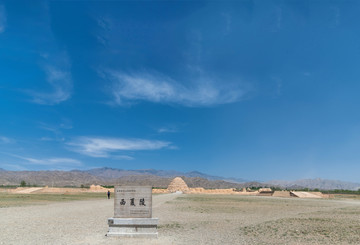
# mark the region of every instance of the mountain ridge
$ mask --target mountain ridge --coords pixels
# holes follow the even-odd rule
[[[152,175],[166,177],[174,177],[178,176],[193,177],[199,177],[204,178],[210,180],[230,180],[234,183],[244,183],[249,181],[244,179],[238,178],[225,178],[225,177],[209,175],[198,171],[183,172],[174,170],[165,170],[147,169],[131,170],[127,170],[112,168],[105,167],[101,168],[96,168],[88,170],[83,171],[92,174],[96,176],[107,177],[119,177],[131,175]]]
[[[139,171],[143,174],[130,175],[135,171],[122,171],[105,169],[107,170],[105,172],[100,170],[90,171],[97,173],[98,176],[91,174],[87,171],[76,170],[68,171],[0,171],[0,185],[19,185],[21,181],[25,181],[27,185],[51,186],[62,187],[72,187],[89,186],[93,184],[98,185],[149,185],[154,187],[167,188],[167,187],[174,177],[168,177],[152,175],[146,175],[147,171]],[[187,183],[189,187],[220,188],[238,188],[249,187],[246,183],[242,184],[237,184],[228,182],[221,180],[210,180],[198,177],[190,177],[182,176]],[[256,183],[258,187],[262,186],[262,183]],[[254,186],[253,182],[250,186]]]
[[[318,178],[314,179],[301,179],[293,181],[277,180],[273,180],[265,182],[252,181],[248,181],[238,178],[228,178],[210,175],[197,171],[184,172],[173,170],[162,170],[150,169],[128,170],[105,167],[86,170],[79,170],[61,171],[57,170],[35,171],[8,171],[0,168],[0,185],[18,185],[23,179],[27,184],[65,186],[75,186],[97,184],[103,185],[128,184],[144,184],[151,185],[155,187],[166,187],[174,177],[179,176],[183,177],[188,183],[190,187],[219,188],[231,188],[256,187],[277,187],[291,189],[296,189],[304,188],[326,190],[336,189],[357,190],[360,188],[360,184],[356,183],[336,180],[331,180]]]
[[[360,183],[349,182],[345,181],[317,178],[313,179],[300,179],[292,181],[276,180],[275,180],[264,182],[270,185],[274,185],[279,186],[286,188],[296,187],[300,187],[312,189],[319,189],[326,190],[335,189],[339,189],[356,190],[360,189]]]

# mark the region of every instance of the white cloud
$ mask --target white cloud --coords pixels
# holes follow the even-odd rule
[[[96,36],[97,41],[105,47],[107,47],[109,42],[109,38],[110,34],[108,34],[112,31],[113,27],[112,19],[106,16],[101,16],[103,17],[96,17],[94,18],[99,28],[99,32]]]
[[[221,85],[222,83],[213,81],[210,79],[201,78],[193,82],[191,86],[185,86],[169,77],[162,74],[156,73],[141,72],[139,73],[126,73],[107,70],[100,74],[111,81],[111,92],[114,98],[114,102],[119,105],[123,105],[130,104],[137,101],[148,101],[156,103],[177,104],[193,107],[210,106],[220,104],[232,103],[240,100],[245,93],[245,90],[235,85],[229,86]]]
[[[1,136],[0,137],[0,143],[8,144],[16,142],[14,141],[16,140],[7,137]]]
[[[176,127],[164,127],[160,128],[157,130],[159,134],[160,133],[176,133],[178,131]]]
[[[283,17],[283,13],[282,8],[280,8],[280,7],[276,9],[276,28],[277,30],[281,29]]]
[[[71,98],[73,88],[73,84],[71,72],[71,61],[66,49],[62,48],[59,48],[58,41],[52,30],[51,19],[51,14],[46,3],[42,5],[42,11],[44,14],[33,19],[29,19],[22,28],[32,30],[34,26],[36,26],[43,31],[30,32],[34,36],[32,42],[35,48],[32,52],[38,54],[38,58],[35,63],[39,63],[39,67],[43,72],[44,77],[39,79],[38,84],[47,86],[47,88],[41,88],[37,87],[28,89],[24,92],[32,97],[31,102],[44,105],[55,105],[65,101]]]
[[[339,7],[333,7],[331,8],[334,12],[334,23],[335,27],[337,27],[341,24],[340,23],[341,16]]]
[[[115,155],[117,156],[113,156],[112,158],[120,160],[132,160],[135,158],[127,155]]]
[[[51,166],[57,168],[71,167],[76,166],[76,167],[84,165],[82,163],[82,162],[76,159],[68,158],[35,158],[20,156],[15,154],[5,153],[6,154],[16,158],[24,160],[29,164],[45,166]]]
[[[5,30],[7,20],[5,8],[3,5],[0,5],[0,33],[3,33]]]
[[[276,96],[280,96],[282,92],[283,82],[283,80],[279,77],[274,76],[270,78],[275,82],[276,88],[276,93],[275,91]]]
[[[69,165],[80,166],[82,165],[81,161],[75,159],[67,158],[54,158],[42,159],[38,159],[22,157],[22,159],[26,160],[31,163],[33,164],[40,165]]]
[[[54,158],[40,159],[25,157],[20,156],[16,155],[11,155],[16,157],[27,161],[32,164],[37,165],[42,165],[49,166],[56,165],[65,166],[63,165],[69,166],[67,165],[76,166],[82,166],[82,162],[78,160],[70,158]]]
[[[33,97],[33,102],[40,104],[51,105],[58,104],[69,99],[71,96],[73,85],[71,75],[66,69],[62,69],[52,66],[46,66],[45,69],[46,75],[46,80],[52,88],[52,92],[43,92],[31,91],[30,93]]]
[[[40,128],[50,132],[54,133],[55,137],[55,138],[46,137],[46,136],[41,138],[41,140],[46,141],[56,140],[57,141],[64,141],[65,139],[63,136],[62,130],[67,129],[73,129],[71,121],[67,119],[62,119],[62,122],[59,124],[51,124],[40,122],[39,121],[39,126]]]
[[[166,148],[171,148],[171,142],[162,141],[156,140],[134,139],[114,138],[88,137],[80,137],[75,140],[66,144],[70,145],[70,150],[86,155],[94,157],[109,157],[111,153],[122,151],[127,151],[150,150],[156,150]],[[131,157],[126,156],[130,159]]]
[[[15,171],[24,171],[29,170],[23,166],[15,164],[8,164],[2,163],[1,162],[0,167],[6,170]]]
[[[223,13],[221,14],[225,22],[225,35],[229,34],[231,31],[232,20],[232,16],[228,13]]]
[[[43,141],[51,141],[56,140],[56,139],[48,137],[41,137],[40,140]]]

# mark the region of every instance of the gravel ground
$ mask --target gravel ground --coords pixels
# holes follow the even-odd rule
[[[324,200],[266,197],[252,197],[228,195],[199,195],[164,194],[153,196],[153,217],[159,217],[159,239],[137,239],[106,237],[107,227],[107,219],[113,215],[113,200],[93,200],[65,202],[34,206],[0,208],[0,244],[148,244],[360,244],[360,201],[348,200]]]

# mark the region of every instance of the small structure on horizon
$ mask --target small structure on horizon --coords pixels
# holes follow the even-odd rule
[[[259,195],[262,196],[272,196],[274,192],[271,188],[260,188],[259,191]]]
[[[290,191],[290,196],[294,197],[303,198],[323,198],[323,196],[321,192],[312,192],[296,191]]]
[[[190,190],[185,181],[180,177],[175,177],[168,186],[167,190],[172,193],[177,192],[188,192]]]

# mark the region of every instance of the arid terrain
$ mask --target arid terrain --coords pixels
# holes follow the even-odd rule
[[[0,186],[18,186],[23,180],[29,185],[44,186],[67,187],[75,187],[95,185],[126,185],[147,185],[162,188],[166,188],[174,177],[180,176],[184,179],[188,186],[194,188],[198,187],[209,188],[240,188],[247,187],[279,187],[283,189],[302,189],[304,188],[326,190],[342,189],[347,190],[356,190],[360,189],[360,183],[354,183],[342,181],[321,179],[305,179],[293,181],[285,181],[277,180],[265,182],[252,181],[239,178],[227,178],[219,176],[214,176],[195,171],[189,172],[181,172],[173,170],[157,170],[153,169],[133,170],[125,170],[105,167],[81,171],[82,170],[60,171],[56,170],[40,171],[9,171],[0,168]]]
[[[360,201],[355,199],[338,198],[332,199],[309,199],[265,197],[257,196],[158,194],[153,196],[153,216],[159,218],[159,238],[154,240],[106,237],[107,227],[107,219],[113,215],[113,200],[106,200],[101,193],[69,195],[49,194],[27,195],[0,193],[0,218],[0,244],[360,244]]]

